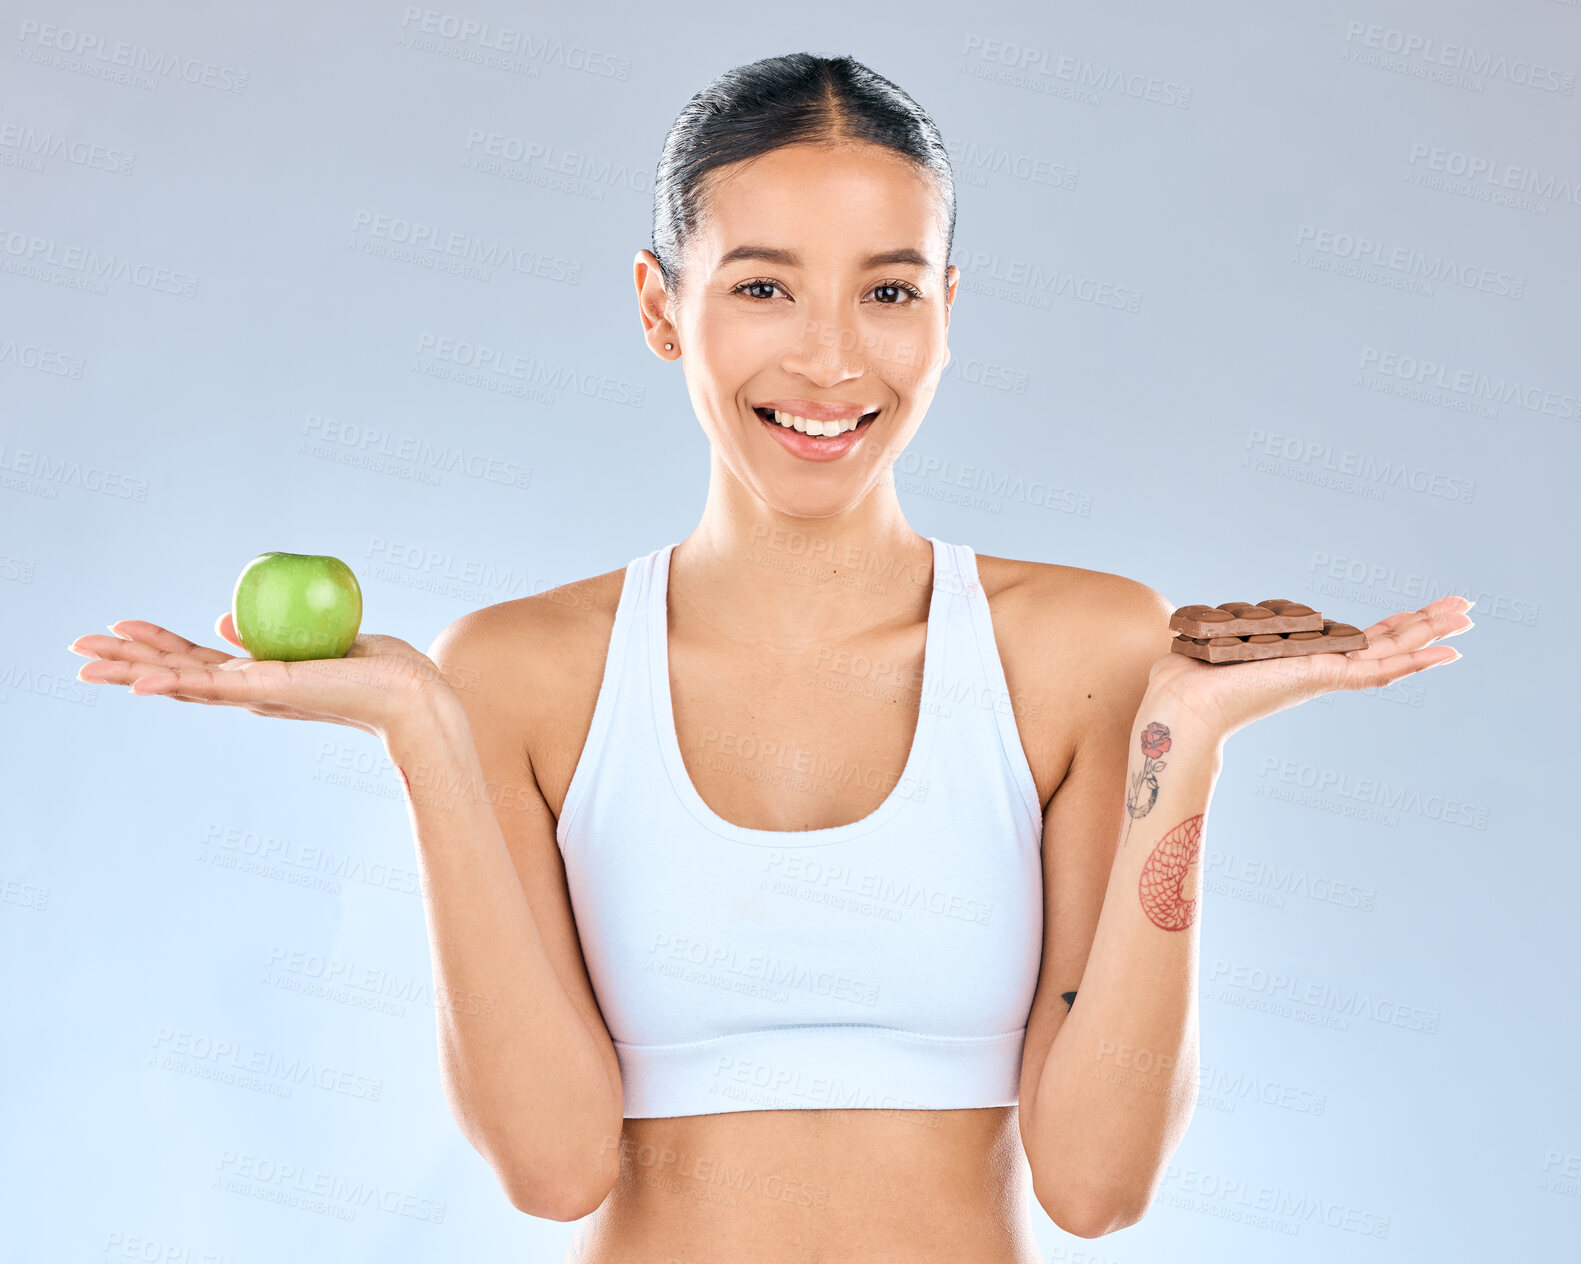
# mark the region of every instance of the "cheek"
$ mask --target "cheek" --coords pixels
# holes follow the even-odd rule
[[[726,304],[719,304],[700,314],[693,323],[691,337],[693,344],[710,351],[727,351],[738,348],[772,346],[780,346],[791,334],[785,321],[766,320],[762,314],[733,308]]]
[[[707,314],[695,321],[682,345],[687,361],[687,372],[711,394],[723,398],[736,397],[744,383],[778,361],[783,354],[786,330],[771,328],[772,322],[744,319],[726,312]]]
[[[904,396],[933,387],[949,353],[943,332],[931,322],[893,320],[884,328],[872,330],[869,337],[868,362],[872,371],[886,380],[898,394]]]

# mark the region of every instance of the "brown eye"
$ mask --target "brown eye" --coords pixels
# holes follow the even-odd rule
[[[921,292],[907,282],[897,280],[880,284],[874,287],[873,293],[890,292],[907,296],[909,301],[903,301],[899,298],[891,299],[881,299],[878,305],[899,306],[908,306],[918,301],[922,298]]]
[[[779,288],[777,283],[767,280],[758,279],[744,282],[731,289],[732,294],[741,293],[751,298],[765,301],[771,296],[758,294],[747,294],[748,290],[773,289]]]

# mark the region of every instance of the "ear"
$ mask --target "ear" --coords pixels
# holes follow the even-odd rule
[[[677,332],[669,317],[669,299],[656,256],[647,248],[636,253],[634,261],[634,279],[638,297],[639,317],[643,327],[645,340],[656,355],[667,360],[678,358],[680,352]],[[664,349],[666,343],[672,344],[669,350]]]

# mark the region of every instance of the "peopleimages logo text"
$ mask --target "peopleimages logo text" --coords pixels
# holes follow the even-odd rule
[[[1361,236],[1304,223],[1298,226],[1296,244],[1319,253],[1439,283],[1445,283],[1513,299],[1525,298],[1525,276],[1490,269],[1440,254],[1430,254],[1414,247],[1393,246]]]

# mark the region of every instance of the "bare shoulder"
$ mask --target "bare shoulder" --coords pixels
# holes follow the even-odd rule
[[[508,600],[467,612],[445,628],[428,651],[473,714],[485,708],[500,719],[499,732],[520,743],[546,799],[557,812],[565,790],[553,752],[578,751],[591,723],[625,573],[622,567],[525,597]]]
[[[1059,564],[978,554],[978,572],[991,612],[997,646],[1029,763],[1044,804],[1063,780],[1082,736],[1132,721],[1153,662],[1169,650],[1172,602],[1146,584],[1118,574]]]
[[[1090,655],[1106,646],[1124,653],[1160,643],[1167,651],[1168,621],[1175,607],[1165,596],[1138,580],[1114,573],[1059,564],[978,554],[979,574],[997,625],[1002,621],[1018,645],[1024,644],[1036,652],[1058,645],[1067,649],[1082,648]]]
[[[592,643],[602,629],[606,643],[619,600],[625,569],[620,568],[525,597],[504,601],[466,613],[447,626],[436,641],[486,658],[502,654],[509,663],[511,679],[537,687],[595,656],[602,663],[603,654]],[[495,686],[508,683],[502,677]]]

